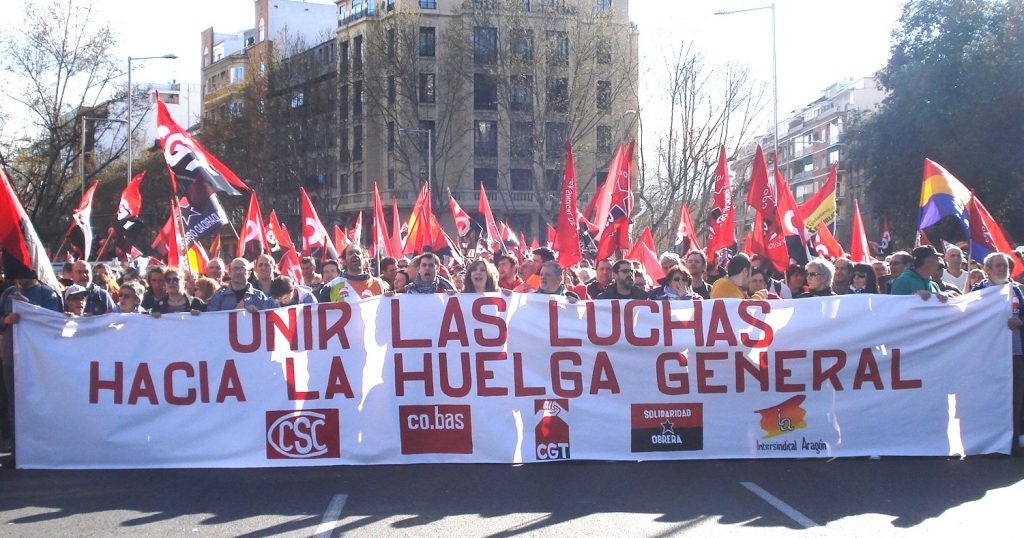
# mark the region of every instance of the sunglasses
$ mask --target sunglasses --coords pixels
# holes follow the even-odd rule
[[[180,281],[180,279],[175,277],[171,277],[173,278],[165,278],[165,281],[168,283],[176,283]]]
[[[823,273],[813,272],[810,272],[806,273],[807,278],[808,277],[814,277],[823,276]]]

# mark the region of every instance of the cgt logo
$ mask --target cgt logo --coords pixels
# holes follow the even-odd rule
[[[304,410],[266,411],[266,450],[268,459],[305,459],[340,458],[340,422],[338,409],[302,409]]]
[[[469,454],[473,453],[471,411],[470,405],[404,405],[399,407],[400,435],[403,454]]]
[[[570,459],[570,437],[569,426],[565,419],[568,414],[569,403],[568,399],[543,399],[534,401],[535,413],[541,413],[540,419],[535,428],[536,460],[565,460]]]

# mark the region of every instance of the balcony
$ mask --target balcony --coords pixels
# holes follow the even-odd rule
[[[488,193],[489,202],[495,211],[503,212],[541,211],[536,191],[512,191],[496,189]],[[353,193],[330,197],[331,205],[335,207],[337,212],[342,213],[372,209],[372,191]],[[412,208],[418,191],[410,189],[381,190],[382,200],[386,206],[390,206],[391,200],[396,199],[400,208]],[[468,210],[475,210],[479,202],[479,189],[452,189],[452,195],[459,204]],[[578,204],[583,208],[589,203],[593,193],[587,192],[580,194]],[[435,214],[444,208],[434,207]],[[559,193],[550,193],[549,196],[555,197]]]

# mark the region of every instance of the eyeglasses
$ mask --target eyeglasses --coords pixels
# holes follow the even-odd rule
[[[173,277],[169,278],[165,278],[165,281],[168,283],[176,283],[180,281],[180,279],[176,277]]]
[[[813,272],[807,272],[806,275],[808,277],[815,277],[824,276],[824,274],[823,273]]]

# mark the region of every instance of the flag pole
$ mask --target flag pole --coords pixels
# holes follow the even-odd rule
[[[971,257],[973,249],[973,235],[969,232],[967,235],[968,243],[967,263],[968,269],[968,273],[970,270],[972,259]],[[973,207],[975,195],[975,192],[972,188],[970,198],[968,204],[968,213],[970,216],[970,211]]]
[[[96,256],[95,261],[101,261],[103,254],[105,254],[110,241],[114,235],[113,227],[108,228],[108,236],[104,239]]]

